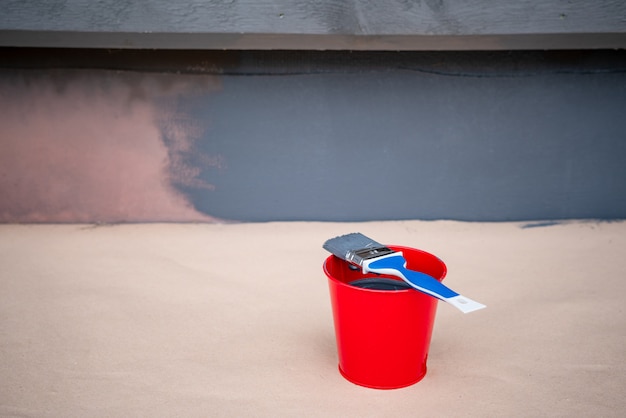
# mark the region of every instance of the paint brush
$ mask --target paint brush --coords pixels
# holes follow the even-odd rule
[[[448,303],[465,313],[474,312],[487,306],[461,295],[444,285],[434,278],[427,274],[405,268],[407,263],[401,251],[395,251],[371,239],[360,233],[352,233],[327,240],[322,247],[337,257],[361,268],[363,273],[373,273],[390,275],[401,278],[412,287],[424,293]]]

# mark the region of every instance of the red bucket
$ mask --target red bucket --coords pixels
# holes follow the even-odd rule
[[[393,276],[362,274],[361,269],[355,270],[346,262],[332,255],[324,261],[324,271],[328,278],[339,361],[339,370],[346,379],[358,385],[380,389],[392,389],[413,385],[426,375],[426,365],[438,300],[411,288],[406,289],[402,280]],[[422,272],[442,281],[447,273],[446,265],[436,256],[420,250],[397,246],[388,246],[394,250],[402,251],[409,269]],[[394,283],[403,290],[377,290],[377,288],[392,289],[396,286],[384,286],[359,287],[365,280]]]

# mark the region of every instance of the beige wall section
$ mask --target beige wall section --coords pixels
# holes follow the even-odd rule
[[[183,77],[172,75],[153,75],[99,71],[75,73],[73,77],[53,72],[40,73],[22,71],[0,81],[0,145],[0,222],[111,222],[172,221],[181,222],[212,221],[216,220],[197,211],[184,196],[175,190],[174,185],[191,185],[196,188],[210,190],[212,186],[197,178],[200,169],[185,165],[183,155],[190,150],[204,128],[174,108],[156,103],[175,103],[176,94],[190,93],[190,87]],[[217,78],[203,77],[202,93],[219,88]],[[219,156],[205,158],[206,165],[220,165]],[[167,147],[162,132],[167,132]],[[200,83],[194,82],[194,89],[198,89]]]

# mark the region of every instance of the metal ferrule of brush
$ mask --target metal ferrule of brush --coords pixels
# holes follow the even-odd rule
[[[364,260],[375,258],[390,254],[396,252],[387,247],[382,246],[380,247],[374,247],[361,249],[354,251],[348,251],[346,255],[346,260],[355,264],[362,266]]]

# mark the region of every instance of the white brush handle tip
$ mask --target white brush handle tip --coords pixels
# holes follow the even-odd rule
[[[486,308],[486,305],[480,303],[466,297],[462,295],[458,295],[453,297],[444,299],[444,301],[452,305],[464,313],[468,313],[485,308]]]

